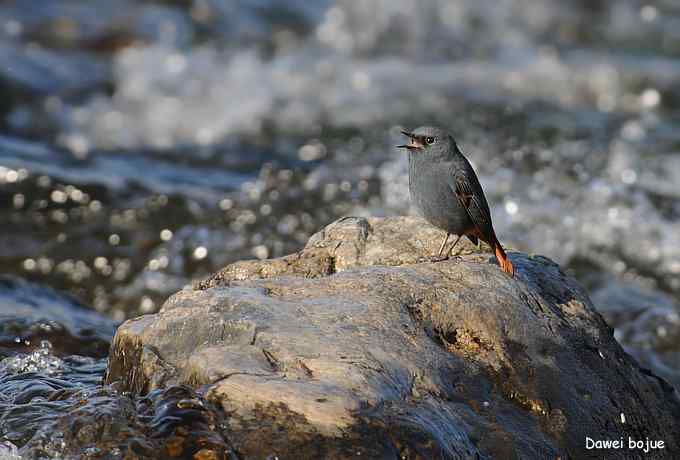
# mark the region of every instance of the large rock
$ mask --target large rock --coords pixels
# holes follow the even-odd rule
[[[118,329],[111,351],[107,381],[121,380],[126,389],[143,393],[175,382],[201,386],[208,399],[222,406],[226,415],[225,435],[244,458],[385,458],[676,458],[680,450],[680,404],[672,387],[637,365],[612,337],[612,331],[595,310],[584,291],[555,264],[543,257],[511,253],[517,276],[511,278],[502,272],[489,252],[478,252],[468,243],[460,242],[461,257],[436,263],[419,260],[435,251],[444,234],[415,218],[370,219],[344,218],[313,237],[301,252],[275,260],[241,262],[230,265],[209,279],[170,298],[159,313],[129,320]],[[665,448],[647,453],[628,449],[628,436],[636,440],[663,440]],[[624,440],[624,448],[602,451],[586,450],[586,437],[596,440]]]

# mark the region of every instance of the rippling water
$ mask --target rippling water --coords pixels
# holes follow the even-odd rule
[[[638,2],[505,0],[457,1],[374,0],[362,1],[180,1],[36,0],[0,4],[0,225],[0,271],[64,291],[116,321],[155,310],[169,294],[229,262],[244,258],[278,256],[298,249],[312,233],[342,214],[391,215],[409,213],[406,157],[395,149],[401,128],[436,123],[450,128],[481,176],[500,239],[511,247],[555,258],[585,284],[622,343],[647,366],[677,385],[680,379],[680,129],[680,8],[672,1]],[[55,365],[65,386],[81,384],[72,372],[86,365],[95,381],[103,370],[102,354],[92,354],[85,365],[69,343],[107,344],[105,336],[80,337],[63,311],[45,333],[40,323],[5,310],[9,327],[3,329],[3,361],[0,394],[21,383],[36,388],[61,388],[50,373]],[[41,288],[11,280],[12,294],[34,298],[37,304],[71,303],[40,294]],[[28,412],[16,411],[19,423],[33,410],[61,410],[28,397]],[[33,435],[28,430],[10,439],[21,448]],[[0,434],[14,433],[13,424],[0,418]],[[57,364],[31,369],[33,359]],[[110,391],[87,382],[85,391]]]

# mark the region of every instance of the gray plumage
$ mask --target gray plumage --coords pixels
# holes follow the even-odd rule
[[[422,152],[409,154],[409,188],[412,202],[421,215],[434,226],[456,235],[464,235],[474,230],[476,220],[482,231],[490,238],[492,232],[489,207],[477,177],[469,162],[460,151],[454,139],[445,130],[429,127],[420,127],[410,134],[424,138],[433,137],[436,142]],[[472,197],[469,213],[456,195],[458,190]],[[472,236],[471,240],[476,244],[476,238]]]
[[[431,127],[421,127],[410,133],[403,132],[411,138],[411,143],[400,147],[408,149],[409,171],[409,188],[412,202],[420,213],[429,223],[446,231],[448,240],[448,234],[465,235],[476,245],[478,238],[486,242],[493,248],[500,263],[504,270],[512,274],[513,268],[496,237],[492,224],[490,210],[477,176],[469,162],[461,152],[452,136],[443,129]]]

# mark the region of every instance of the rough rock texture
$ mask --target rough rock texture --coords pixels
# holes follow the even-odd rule
[[[666,449],[645,453],[624,448],[605,451],[607,458],[677,458],[680,450],[680,403],[671,386],[641,368],[622,350],[582,289],[549,259],[511,253],[517,276],[511,278],[501,271],[490,253],[479,253],[468,243],[461,243],[462,257],[436,263],[418,261],[436,250],[443,234],[415,218],[368,219],[344,218],[313,237],[301,252],[275,260],[239,262],[229,266],[191,290],[182,290],[169,299],[159,313],[130,320],[119,328],[112,346],[107,380],[121,380],[126,388],[141,393],[176,382],[202,386],[208,399],[222,406],[227,417],[222,431],[243,458],[357,458],[602,458],[605,452],[585,449],[586,437],[600,440],[625,438],[664,440]]]

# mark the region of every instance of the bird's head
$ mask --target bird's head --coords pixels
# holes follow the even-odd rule
[[[433,158],[448,157],[454,152],[456,145],[454,140],[450,134],[442,129],[434,127],[421,127],[411,132],[403,131],[401,133],[410,138],[410,143],[398,146],[398,148],[403,148],[408,150],[410,154],[421,155]]]

